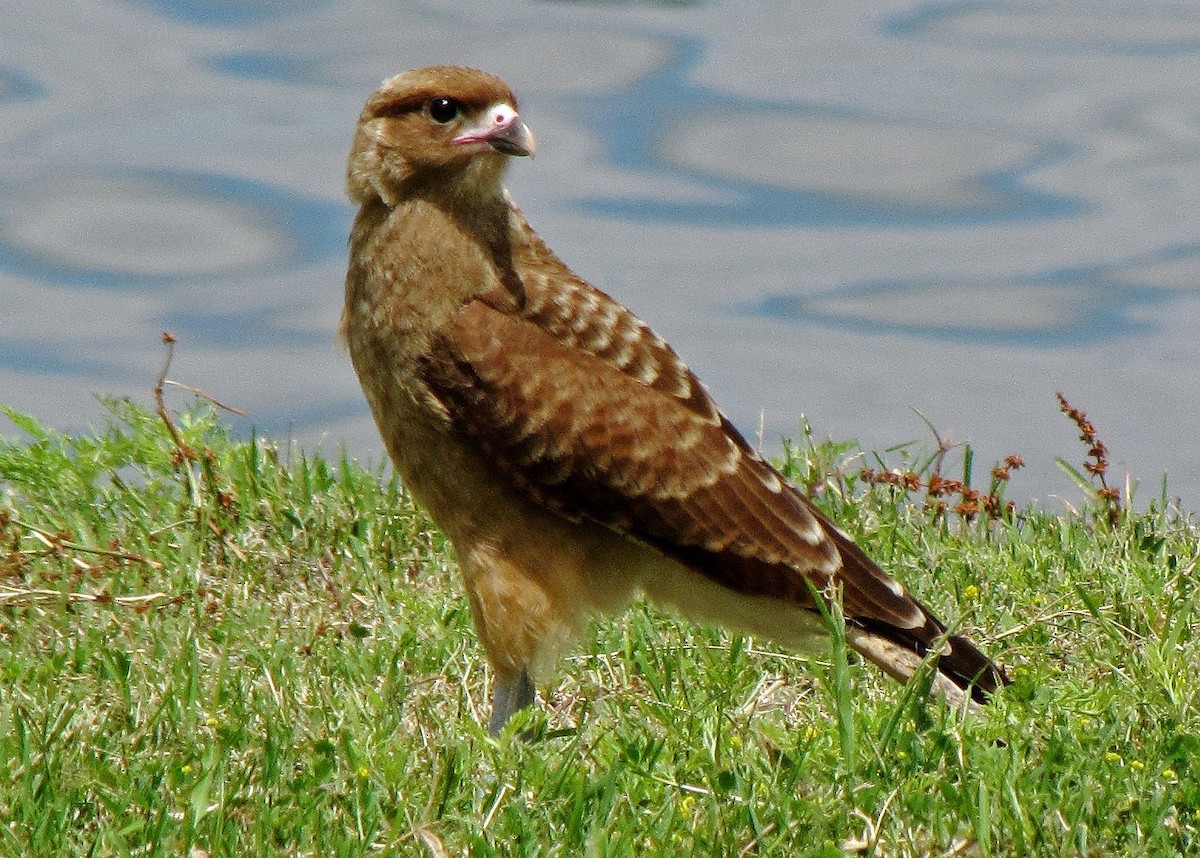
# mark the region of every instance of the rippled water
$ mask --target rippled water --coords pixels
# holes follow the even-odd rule
[[[972,442],[983,465],[1014,451],[1030,462],[1013,487],[1019,495],[1080,497],[1051,461],[1084,453],[1052,398],[1058,388],[1091,414],[1119,469],[1143,480],[1142,497],[1156,496],[1162,472],[1191,509],[1200,501],[1200,85],[1200,5],[1162,2],[780,3],[521,3],[189,2],[77,2],[5,9],[0,55],[0,401],[68,428],[96,419],[95,391],[146,399],[162,359],[159,332],[170,328],[181,341],[172,375],[252,412],[237,425],[374,458],[380,449],[346,356],[333,345],[351,211],[342,198],[343,159],[360,104],[384,76],[428,62],[463,62],[498,72],[514,86],[541,142],[538,159],[513,165],[509,186],[535,226],[581,274],[624,300],[670,339],[708,383],[735,423],[773,448],[806,414],[818,435],[858,438],[868,450],[929,436],[913,407],[957,439]]]

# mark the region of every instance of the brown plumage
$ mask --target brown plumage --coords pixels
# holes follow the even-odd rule
[[[500,184],[508,156],[533,154],[534,142],[508,86],[490,74],[457,66],[412,70],[389,80],[368,100],[359,120],[348,167],[348,194],[361,207],[353,228],[341,330],[387,449],[407,487],[456,546],[477,630],[496,675],[491,728],[497,732],[515,710],[534,701],[532,679],[542,676],[591,613],[618,609],[640,590],[691,615],[800,646],[825,631],[812,594],[841,591],[848,643],[898,680],[911,677],[930,647],[941,647],[934,687],[954,703],[985,699],[1006,678],[964,637],[945,634],[945,627],[752,450],[673,350],[628,309],[575,276],[534,234]]]

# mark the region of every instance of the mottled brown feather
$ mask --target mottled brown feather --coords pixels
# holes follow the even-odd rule
[[[963,637],[944,638],[944,626],[877,566],[751,448],[668,344],[625,307],[579,278],[546,247],[499,186],[506,157],[484,146],[464,149],[454,140],[464,122],[478,123],[497,102],[516,108],[512,94],[499,78],[466,68],[417,69],[387,81],[363,108],[348,165],[348,193],[361,207],[353,229],[342,326],[357,371],[393,461],[409,486],[456,544],[478,630],[505,689],[528,689],[518,681],[586,609],[571,602],[614,606],[637,579],[621,571],[623,562],[683,568],[688,581],[708,580],[741,599],[730,611],[775,604],[789,623],[815,610],[814,595],[840,592],[851,644],[898,679],[910,676],[927,650],[939,649],[938,669],[956,689],[993,690],[1004,675]],[[463,107],[462,121],[440,122],[430,115],[429,98],[450,96]],[[601,572],[624,579],[602,596]]]
[[[646,543],[736,591],[813,607],[812,591],[841,586],[844,612],[849,620],[923,652],[946,630],[923,606],[903,591],[747,445],[673,351],[620,304],[574,277],[564,266],[561,277],[526,277],[526,311],[516,313],[507,302],[470,301],[440,334],[422,373],[425,381],[450,411],[454,424],[480,443],[497,464],[539,501],[571,517],[593,519]],[[662,374],[648,381],[635,375],[613,360],[609,337],[581,337],[580,330],[594,334],[601,318],[610,331],[637,331],[636,349],[649,351]],[[962,668],[964,685],[977,677],[981,665],[973,661]],[[955,638],[951,651],[969,646],[963,638]],[[688,390],[683,398],[663,391]]]

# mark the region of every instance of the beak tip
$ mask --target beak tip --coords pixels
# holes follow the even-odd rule
[[[533,133],[523,121],[517,120],[501,130],[488,135],[488,141],[495,150],[511,156],[531,157],[535,155],[537,147],[536,139]]]

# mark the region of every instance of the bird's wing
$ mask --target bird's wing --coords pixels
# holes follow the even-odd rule
[[[923,644],[940,634],[940,625],[750,448],[671,348],[622,305],[569,274],[555,277],[535,269],[521,271],[526,294],[516,297],[502,290],[466,304],[435,337],[419,372],[452,421],[531,497],[567,516],[594,520],[643,542],[739,593],[774,597],[807,607],[814,606],[812,587],[827,593],[840,586],[845,615],[884,627],[912,631]]]

